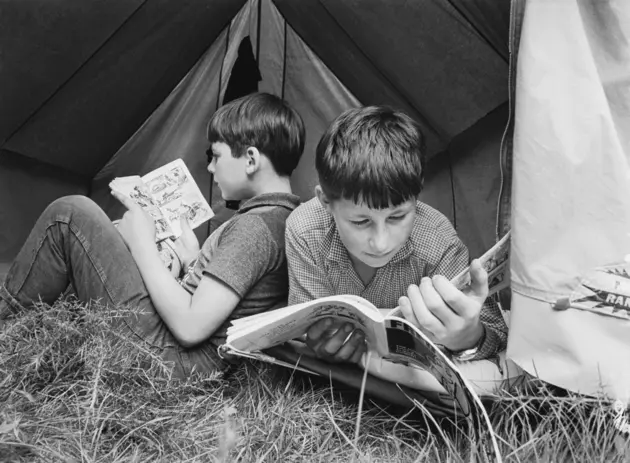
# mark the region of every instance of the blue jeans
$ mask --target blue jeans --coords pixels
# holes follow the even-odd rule
[[[130,311],[128,316],[118,317],[114,328],[127,331],[144,342],[167,362],[173,362],[175,377],[187,377],[194,371],[206,373],[223,368],[210,342],[188,350],[179,345],[156,311],[136,264],[121,236],[104,211],[89,198],[81,196],[68,196],[52,202],[39,218],[8,272],[4,285],[0,287],[0,320],[39,301],[52,304],[71,284],[78,299],[83,302],[97,301],[111,307],[130,307],[138,310]]]

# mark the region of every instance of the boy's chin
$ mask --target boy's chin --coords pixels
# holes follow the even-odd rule
[[[359,259],[361,262],[369,267],[377,269],[386,266],[391,260],[395,253],[392,253],[385,256],[378,257],[367,254],[363,254]]]

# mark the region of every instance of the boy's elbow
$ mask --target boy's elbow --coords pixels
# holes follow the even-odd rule
[[[176,340],[180,346],[186,349],[192,348],[198,345],[204,341],[208,338],[207,334],[201,332],[197,329],[189,327],[183,327],[185,328],[173,329],[172,328],[171,332]]]

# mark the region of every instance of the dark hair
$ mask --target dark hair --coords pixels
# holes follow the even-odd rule
[[[364,202],[369,208],[382,209],[398,205],[419,195],[423,187],[424,138],[420,128],[416,122],[404,113],[385,106],[369,106],[345,111],[332,122],[318,143],[315,162],[321,188],[329,200],[344,199],[357,203]]]
[[[253,93],[225,104],[214,113],[208,125],[208,139],[210,143],[222,142],[229,146],[234,157],[240,157],[244,155],[248,147],[255,147],[263,154],[268,157],[278,175],[289,176],[297,166],[304,149],[305,139],[305,130],[303,121],[298,113],[279,97],[266,93]]]

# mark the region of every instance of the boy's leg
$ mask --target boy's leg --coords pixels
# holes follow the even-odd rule
[[[11,267],[0,291],[0,318],[5,310],[16,312],[40,300],[46,303],[53,303],[66,289],[71,282],[80,301],[100,300],[104,304],[142,306],[151,302],[137,267],[122,238],[105,213],[89,198],[81,196],[70,196],[56,200],[42,213]]]
[[[69,196],[54,201],[41,215],[10,269],[3,286],[0,286],[0,329],[3,319],[11,312],[16,313],[35,302],[40,301],[51,304],[62,294],[71,282],[79,300],[86,302],[98,300],[103,304],[113,306],[126,306],[136,309],[127,316],[116,317],[116,326],[132,333],[138,338],[157,350],[158,355],[175,365],[174,374],[179,377],[187,376],[193,368],[206,373],[220,368],[213,354],[214,347],[209,343],[186,352],[176,341],[156,311],[134,260],[118,231],[100,207],[87,197],[79,196]]]

